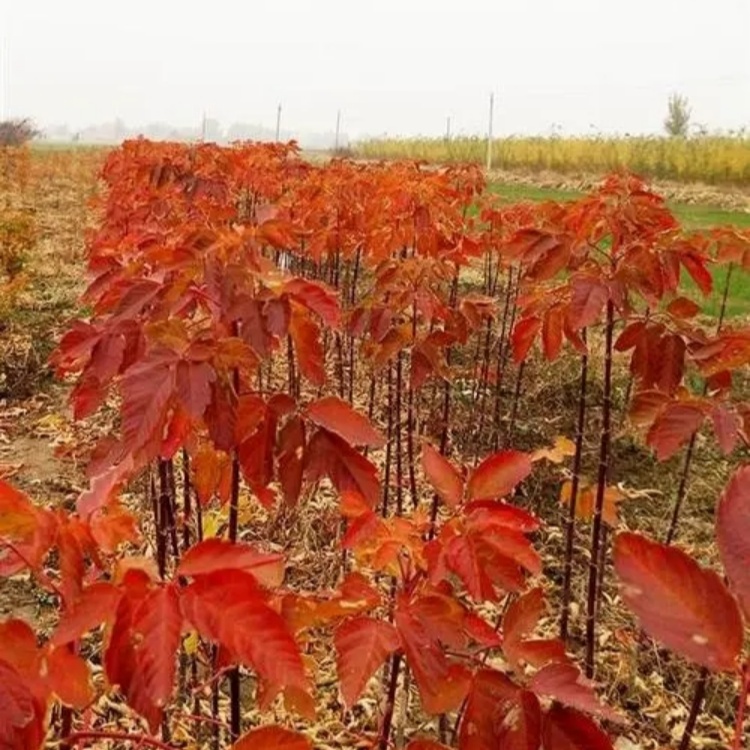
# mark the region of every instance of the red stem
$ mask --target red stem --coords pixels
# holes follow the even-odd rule
[[[588,354],[584,353],[581,357],[580,384],[579,393],[575,452],[572,471],[571,492],[566,522],[566,540],[563,573],[563,582],[560,629],[560,637],[563,642],[567,642],[569,630],[570,606],[572,583],[572,567],[575,539],[575,526],[577,499],[580,483],[583,446],[585,427],[588,366]],[[581,332],[585,344],[586,328]]]
[[[401,654],[397,652],[392,656],[387,698],[379,744],[379,750],[388,750],[389,742],[395,705],[395,700],[402,658]]]
[[[596,627],[598,599],[600,595],[599,556],[602,532],[602,518],[605,493],[608,475],[611,437],[612,356],[613,350],[614,304],[610,299],[607,304],[605,335],[603,406],[596,496],[592,527],[592,534],[589,567],[586,621],[586,639],[585,672],[588,679],[592,678],[594,673],[594,660],[596,644]]]

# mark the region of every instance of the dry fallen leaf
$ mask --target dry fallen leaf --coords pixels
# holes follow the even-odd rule
[[[558,464],[562,463],[566,458],[574,455],[576,447],[574,442],[568,438],[563,436],[559,436],[555,438],[553,446],[539,449],[532,454],[531,459],[533,462],[545,459],[553,463]]]
[[[605,489],[602,512],[602,519],[608,526],[616,526],[619,521],[617,506],[626,496],[618,487],[610,486]],[[596,487],[587,485],[579,486],[576,502],[576,518],[589,521],[594,515],[596,496]],[[572,485],[571,480],[566,480],[561,487],[560,496],[560,503],[568,507],[571,501]]]

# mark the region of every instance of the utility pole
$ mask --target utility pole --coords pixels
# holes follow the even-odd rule
[[[337,111],[336,127],[335,131],[334,152],[338,152],[340,143],[340,132],[341,114],[341,110]]]
[[[201,142],[206,142],[207,132],[207,118],[205,110],[202,115],[201,130]]]
[[[449,115],[446,120],[446,140],[450,142],[451,136],[451,118]]]
[[[280,138],[280,133],[281,117],[282,107],[280,103],[277,108],[276,128],[275,139],[276,142],[279,142]]]
[[[494,104],[494,93],[491,92],[489,102],[489,113],[488,132],[487,141],[486,164],[486,169],[489,171],[492,165],[492,150],[493,128]]]

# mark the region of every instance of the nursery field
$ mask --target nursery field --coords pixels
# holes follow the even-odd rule
[[[476,165],[429,168],[410,162],[306,161],[293,144],[188,145],[137,140],[112,150],[52,149],[0,151],[0,748],[152,748],[492,750],[739,750],[747,743],[750,666],[745,645],[750,614],[750,404],[750,215],[724,207],[672,202],[632,175],[612,174],[584,191],[490,182]]]

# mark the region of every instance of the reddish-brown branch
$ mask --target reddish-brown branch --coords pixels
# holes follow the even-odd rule
[[[583,445],[585,428],[588,364],[588,356],[585,352],[581,357],[580,379],[575,449],[572,471],[571,489],[568,510],[566,518],[564,563],[560,629],[560,639],[566,642],[568,637],[572,583],[572,566],[575,538],[575,524],[578,492],[580,485]],[[582,337],[585,343],[586,332],[583,328]]]
[[[599,554],[602,532],[602,520],[605,494],[608,475],[611,437],[612,364],[614,321],[614,303],[609,299],[607,306],[605,333],[604,378],[602,421],[600,437],[599,465],[597,481],[597,487],[593,520],[589,566],[586,620],[586,640],[585,671],[588,678],[593,677],[596,642],[596,625],[598,600],[600,595]]]

